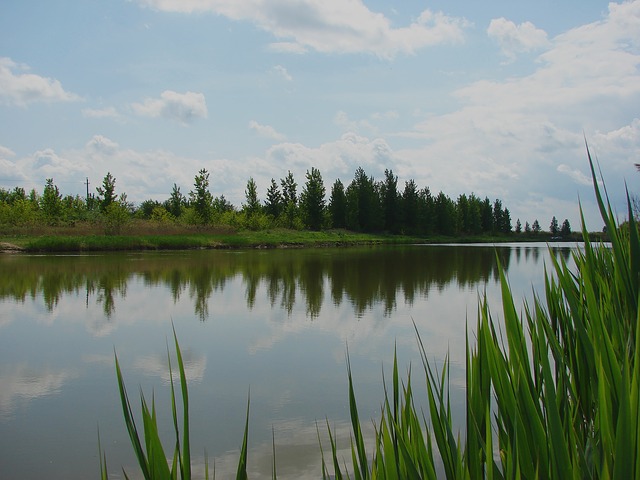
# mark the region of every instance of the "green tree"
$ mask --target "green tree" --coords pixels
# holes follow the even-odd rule
[[[194,209],[197,223],[206,224],[211,221],[212,209],[212,196],[209,190],[209,173],[204,168],[199,171],[194,180],[194,189],[189,194],[190,200],[190,204]]]
[[[522,233],[522,227],[519,217],[516,222],[515,233],[519,234]]]
[[[555,216],[553,216],[549,229],[550,232],[552,236],[557,236],[560,230],[558,223],[558,222]]]
[[[332,187],[329,203],[329,210],[332,221],[333,228],[346,228],[346,196],[344,186],[340,179],[336,179]]]
[[[251,176],[247,183],[245,193],[246,203],[243,208],[246,213],[249,217],[254,215],[260,212],[261,206],[260,202],[258,198],[257,190],[257,186],[255,181]]]
[[[563,222],[560,230],[560,234],[565,237],[570,236],[572,232],[571,231],[571,227],[568,219],[565,219]]]
[[[233,205],[225,198],[223,194],[213,199],[212,204],[212,208],[215,213],[219,214],[223,214],[228,212],[232,212],[235,210]]]
[[[186,204],[186,199],[181,192],[179,187],[174,183],[169,199],[165,203],[165,209],[175,217],[180,217],[182,211]]]
[[[57,186],[53,184],[53,179],[49,177],[46,181],[42,197],[40,199],[40,207],[47,223],[51,225],[58,223],[60,221],[63,207],[62,201],[62,197]]]
[[[435,205],[436,233],[444,235],[454,235],[456,228],[456,208],[454,202],[445,194],[441,191],[435,199]]]
[[[400,214],[400,197],[397,188],[398,177],[393,174],[392,170],[386,169],[385,172],[385,178],[380,187],[380,192],[384,222],[383,229],[391,233],[396,234],[400,232],[401,221]]]
[[[117,200],[117,196],[115,192],[115,184],[116,180],[109,171],[104,178],[101,188],[100,186],[96,188],[98,195],[98,203],[101,211],[105,212],[110,205]]]
[[[486,233],[494,231],[494,223],[493,210],[491,202],[486,196],[481,205],[481,216],[482,232]]]
[[[320,171],[313,166],[311,170],[306,172],[306,182],[300,197],[300,207],[304,224],[308,228],[312,230],[321,230],[323,224],[325,209],[325,194],[326,192]]]
[[[282,211],[283,205],[283,199],[276,181],[272,177],[271,183],[267,191],[266,199],[264,207],[265,213],[272,216],[275,220],[279,217]]]
[[[532,225],[532,232],[535,234],[539,234],[541,231],[541,227],[537,219],[535,219]]]
[[[289,228],[294,228],[296,224],[297,208],[297,184],[291,171],[288,171],[287,176],[281,180],[283,203],[283,209],[286,225]]]
[[[380,229],[383,224],[381,220],[381,205],[378,186],[372,177],[368,177],[362,168],[358,167],[355,173],[354,178],[347,189],[347,213],[348,227],[354,230],[368,232],[372,232]]]
[[[405,182],[405,187],[402,194],[401,201],[401,211],[402,219],[401,223],[403,232],[409,235],[413,235],[418,233],[419,212],[419,195],[418,188],[414,180],[411,179]]]

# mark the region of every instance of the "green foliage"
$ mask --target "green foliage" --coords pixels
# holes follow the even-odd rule
[[[199,171],[194,180],[194,189],[190,193],[190,205],[193,209],[193,215],[190,219],[189,223],[198,224],[207,224],[211,221],[212,209],[212,196],[209,190],[209,173],[204,168]]]
[[[50,225],[54,225],[60,222],[63,208],[62,197],[57,186],[53,185],[53,179],[49,177],[46,181],[42,197],[40,199],[40,207],[46,223]]]
[[[325,187],[319,170],[312,166],[311,172],[307,171],[306,176],[307,180],[300,198],[300,209],[302,218],[305,226],[311,230],[320,230],[323,226],[324,221],[325,199]]]
[[[267,195],[264,207],[265,213],[272,216],[274,219],[278,217],[282,211],[283,205],[283,199],[276,182],[272,177],[270,186],[267,191]]]
[[[333,228],[346,228],[346,198],[344,186],[340,179],[336,179],[332,187],[330,197],[328,209],[331,217],[331,223]]]
[[[427,353],[417,332],[427,388],[430,424],[423,423],[414,405],[410,376],[401,388],[394,359],[392,392],[386,394],[373,445],[373,455],[368,457],[362,444],[351,370],[348,366],[349,399],[353,429],[351,470],[355,479],[382,478],[437,478],[436,466],[440,460],[447,479],[557,478],[624,479],[640,477],[640,362],[639,328],[640,240],[629,200],[629,230],[619,229],[608,202],[603,199],[591,164],[597,200],[611,238],[611,247],[592,244],[583,227],[584,248],[573,253],[575,272],[564,260],[552,256],[552,272],[545,274],[545,298],[535,295],[533,305],[525,304],[524,313],[518,314],[505,273],[501,270],[503,332],[498,332],[484,295],[479,304],[474,347],[467,336],[466,381],[466,432],[462,437],[453,431],[447,379],[448,361],[438,376],[427,359]],[[335,478],[343,478],[342,466],[330,434]],[[329,478],[328,469],[323,456],[323,478]]]
[[[104,212],[103,217],[103,222],[106,235],[119,235],[131,220],[131,214],[125,202],[117,201],[109,205]]]
[[[245,192],[246,203],[243,207],[243,211],[249,216],[255,215],[260,212],[261,208],[260,202],[258,198],[257,189],[256,183],[252,177],[248,180]]]
[[[98,194],[98,201],[101,211],[105,212],[110,205],[117,200],[117,195],[115,192],[115,184],[116,180],[109,171],[103,180],[102,187],[97,187],[96,190]]]

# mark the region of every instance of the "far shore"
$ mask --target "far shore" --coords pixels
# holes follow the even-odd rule
[[[581,241],[580,235],[572,235],[567,238],[552,238],[548,233],[499,235],[495,236],[436,236],[423,238],[410,236],[382,234],[366,234],[341,230],[330,230],[317,232],[280,229],[273,230],[230,232],[195,232],[172,234],[75,235],[66,233],[0,235],[0,252],[7,253],[34,252],[46,253],[116,251],[175,250],[211,249],[299,248],[342,247],[374,245],[412,244],[476,243],[534,242]],[[593,234],[596,238],[601,235]]]

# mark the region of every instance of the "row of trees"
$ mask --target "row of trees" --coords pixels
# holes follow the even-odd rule
[[[229,225],[237,228],[260,229],[276,227],[316,230],[331,228],[341,228],[362,232],[384,232],[419,236],[452,235],[511,234],[513,230],[510,212],[499,199],[480,198],[473,194],[461,194],[455,201],[442,192],[434,195],[428,187],[419,188],[414,180],[406,181],[402,189],[398,184],[398,177],[390,170],[385,170],[383,181],[377,181],[359,167],[350,183],[346,186],[339,178],[333,183],[328,198],[320,170],[313,168],[306,172],[304,184],[298,194],[298,185],[290,170],[279,182],[272,178],[263,201],[259,198],[257,185],[253,178],[248,179],[245,192],[245,203],[238,209],[222,195],[214,197],[210,191],[210,173],[204,168],[195,175],[193,189],[185,196],[175,183],[168,199],[163,202],[147,200],[136,206],[127,201],[126,193],[116,194],[116,179],[108,172],[94,195],[90,194],[84,199],[78,196],[62,196],[52,179],[47,179],[43,192],[39,194],[34,190],[28,195],[19,186],[11,191],[0,189],[0,224],[18,225],[40,220],[51,225],[73,223],[77,221],[100,219],[116,230],[130,218],[137,218],[190,225]],[[568,219],[559,228],[557,219],[553,217],[549,230],[552,235],[569,235],[571,231]],[[518,218],[514,232],[536,234],[542,231],[538,220],[523,227]]]

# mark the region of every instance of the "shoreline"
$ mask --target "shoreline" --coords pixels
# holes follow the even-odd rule
[[[487,244],[532,242],[537,243],[554,243],[558,240],[546,234],[530,235],[515,234],[496,236],[458,236],[448,237],[438,236],[422,238],[418,237],[384,234],[376,235],[342,231],[324,231],[318,232],[281,230],[275,231],[249,231],[230,234],[134,235],[40,235],[0,236],[0,253],[14,254],[25,253],[46,253],[175,250],[218,249],[256,249],[319,248],[341,248],[363,246],[423,244],[461,244],[480,243]],[[581,241],[573,235],[561,241]]]

